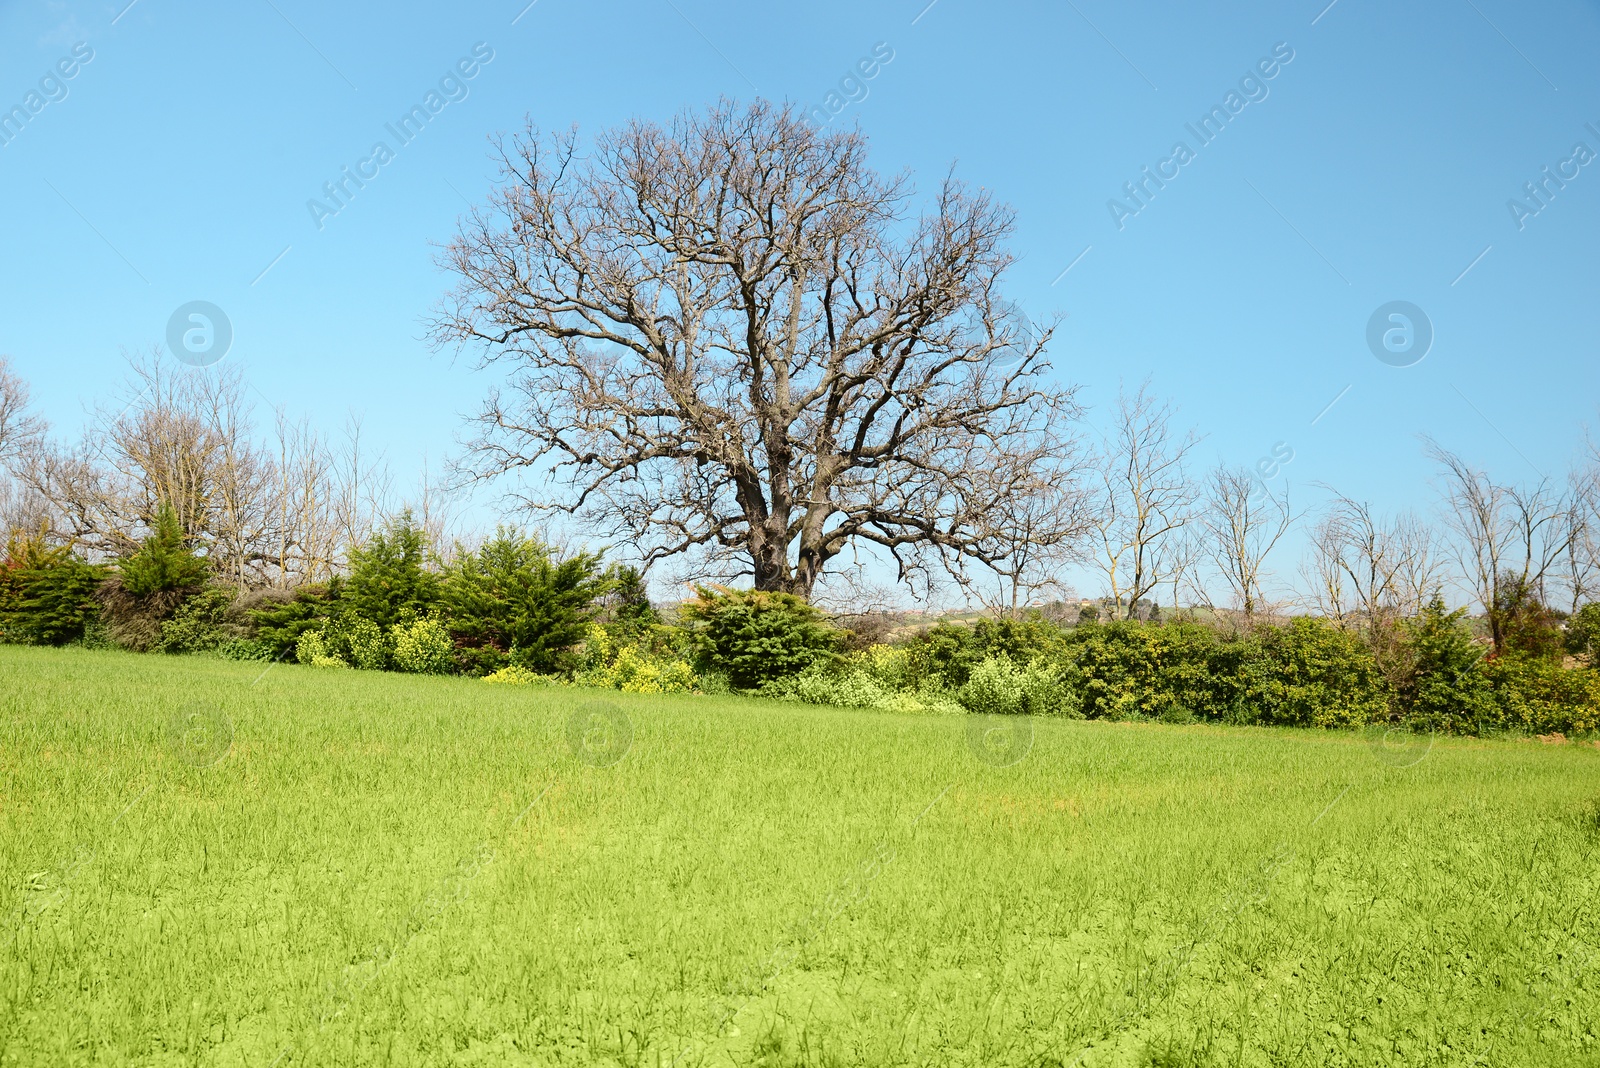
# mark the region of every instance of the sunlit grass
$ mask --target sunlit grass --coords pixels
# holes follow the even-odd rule
[[[649,697],[280,666],[271,670],[213,660],[0,648],[0,906],[0,1064],[1044,1064],[1596,1064],[1600,748],[1440,739],[1407,768],[1352,734],[1039,721],[1027,756],[1007,768],[976,760],[961,721],[707,697]],[[631,748],[610,767],[580,760],[567,741],[573,710],[600,700],[631,720]],[[622,735],[597,723],[584,738],[599,752]]]

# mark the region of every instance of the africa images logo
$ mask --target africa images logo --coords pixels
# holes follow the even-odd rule
[[[436,89],[430,89],[420,103],[414,105],[393,123],[385,124],[385,129],[395,141],[397,147],[403,147],[419,136],[428,123],[450,104],[465,101],[470,93],[468,84],[495,56],[494,50],[483,41],[472,45],[471,54],[462,58],[438,80]],[[343,166],[337,179],[325,183],[323,189],[324,201],[314,197],[307,201],[307,208],[318,231],[325,229],[325,220],[341,213],[367,183],[378,176],[381,168],[395,159],[397,152],[386,140],[373,143],[368,155],[357,161],[353,171],[350,165]]]
[[[1230,90],[1219,104],[1215,105],[1195,122],[1185,124],[1185,130],[1195,139],[1196,147],[1192,149],[1186,140],[1175,141],[1168,157],[1159,160],[1154,167],[1144,166],[1138,179],[1125,183],[1123,189],[1127,202],[1114,198],[1107,200],[1107,207],[1112,221],[1119,231],[1125,229],[1125,220],[1139,214],[1165,185],[1179,175],[1182,168],[1198,157],[1198,149],[1210,144],[1251,103],[1264,102],[1271,93],[1268,85],[1295,57],[1295,52],[1285,41],[1273,45],[1271,54],[1262,58],[1238,80],[1238,90]]]

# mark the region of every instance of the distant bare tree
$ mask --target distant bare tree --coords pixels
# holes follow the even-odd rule
[[[12,460],[42,437],[46,429],[43,419],[29,412],[29,390],[26,382],[11,370],[8,358],[0,356],[0,465]]]
[[[29,411],[29,391],[27,383],[12,371],[7,357],[0,357],[0,539],[17,530],[36,531],[48,521],[44,502],[13,474],[28,464],[29,458],[42,444],[47,428],[45,421]]]
[[[1570,505],[1566,519],[1566,552],[1563,560],[1562,583],[1569,597],[1569,612],[1576,613],[1581,605],[1600,597],[1600,450],[1591,440],[1588,444],[1590,454],[1583,463],[1572,472],[1569,479],[1569,495]]]
[[[1401,616],[1415,616],[1435,593],[1441,590],[1447,578],[1447,563],[1444,544],[1428,522],[1410,511],[1399,516],[1391,525],[1389,538],[1393,547],[1390,555],[1393,562],[1392,592],[1396,609]]]
[[[1287,486],[1277,495],[1256,479],[1248,469],[1217,466],[1207,480],[1200,520],[1208,536],[1205,552],[1242,611],[1247,627],[1265,602],[1261,582],[1265,559],[1296,520],[1289,503]]]
[[[1198,494],[1187,473],[1187,457],[1198,441],[1192,430],[1177,436],[1172,427],[1173,407],[1153,400],[1146,381],[1132,397],[1120,391],[1112,424],[1095,459],[1100,484],[1090,504],[1095,563],[1104,575],[1118,618],[1133,618],[1135,604],[1187,567],[1181,531],[1192,518]]]
[[[1430,440],[1427,444],[1428,455],[1443,468],[1443,487],[1448,523],[1458,539],[1454,549],[1469,591],[1487,613],[1495,651],[1504,650],[1504,627],[1496,608],[1513,588],[1531,591],[1543,599],[1549,574],[1566,553],[1573,528],[1569,518],[1573,500],[1553,489],[1545,478],[1529,488],[1498,484],[1482,471]]]
[[[40,441],[16,467],[21,480],[44,506],[53,536],[92,557],[108,558],[128,554],[148,532],[160,504],[171,504],[188,541],[209,558],[215,578],[242,587],[291,586],[328,577],[339,565],[338,548],[346,543],[340,510],[348,499],[326,444],[312,428],[278,413],[275,442],[257,440],[242,374],[237,368],[200,371],[172,366],[156,356],[132,360],[132,376],[119,398],[97,410],[83,441],[75,446]],[[371,471],[356,458],[355,467],[365,479]]]
[[[334,457],[331,476],[333,491],[331,502],[335,542],[347,552],[362,547],[370,533],[395,510],[393,503],[393,480],[383,456],[372,457],[363,449],[363,428],[361,419],[353,414],[346,423],[343,449]]]
[[[492,392],[478,420],[469,471],[481,479],[522,471],[538,479],[541,496],[518,495],[528,509],[574,514],[592,530],[635,546],[646,564],[689,553],[722,577],[750,574],[757,588],[809,595],[826,568],[852,545],[866,543],[895,561],[901,580],[926,584],[934,567],[961,579],[972,565],[1002,573],[1020,571],[1009,521],[1019,495],[1044,495],[1029,545],[1042,549],[1071,541],[1077,458],[1066,424],[1077,414],[1072,391],[1044,380],[1047,328],[1033,335],[1016,321],[998,286],[1013,257],[1003,248],[1013,224],[1010,210],[948,178],[919,219],[906,178],[882,178],[867,165],[867,140],[857,131],[817,128],[795,107],[722,103],[703,113],[683,113],[666,128],[641,120],[602,134],[584,151],[573,132],[542,139],[533,129],[501,148],[502,183],[486,208],[474,211],[442,259],[461,280],[432,325],[437,344],[479,346],[483,362],[510,368],[509,390]]]

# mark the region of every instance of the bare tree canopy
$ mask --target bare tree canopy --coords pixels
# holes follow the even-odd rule
[[[1573,520],[1574,511],[1581,511],[1581,502],[1553,487],[1546,477],[1529,488],[1498,484],[1487,473],[1431,440],[1426,440],[1426,454],[1440,466],[1448,523],[1457,537],[1455,546],[1458,566],[1469,591],[1484,608],[1496,652],[1505,648],[1505,621],[1498,609],[1509,590],[1530,591],[1543,603],[1547,600],[1546,583],[1561,562],[1581,524]]]
[[[243,375],[237,367],[200,370],[174,366],[156,355],[133,358],[124,394],[94,413],[82,440],[73,445],[46,439],[39,424],[22,421],[8,463],[24,493],[0,512],[8,528],[46,529],[51,539],[97,559],[130,554],[149,531],[161,504],[173,508],[186,542],[209,559],[217,579],[242,587],[291,586],[328,577],[340,567],[342,551],[357,547],[383,511],[389,492],[387,476],[362,454],[359,424],[348,430],[346,448],[337,454],[316,430],[277,411],[271,438],[256,436]],[[8,396],[22,393],[0,381]]]
[[[1297,518],[1290,510],[1287,486],[1277,495],[1258,482],[1250,470],[1220,465],[1211,471],[1205,490],[1201,523],[1207,533],[1206,552],[1241,609],[1247,625],[1264,605],[1262,574],[1265,560]]]
[[[1198,491],[1192,484],[1187,470],[1188,456],[1198,441],[1193,432],[1178,433],[1173,430],[1173,405],[1155,400],[1146,381],[1132,397],[1119,391],[1116,410],[1096,461],[1100,482],[1094,501],[1094,536],[1097,568],[1103,573],[1118,616],[1133,619],[1138,602],[1166,582],[1173,582],[1192,566],[1193,543],[1182,536],[1185,527],[1194,517]]]
[[[1010,520],[1021,501],[1031,501],[1029,540],[1035,549],[1068,542],[1082,524],[1074,504],[1077,451],[1067,426],[1077,413],[1072,390],[1045,381],[1047,328],[1031,334],[999,293],[1013,220],[1009,210],[947,178],[928,212],[913,216],[909,182],[872,171],[860,132],[816,129],[795,108],[759,102],[745,109],[725,101],[703,113],[683,113],[667,128],[639,120],[599,136],[585,155],[574,131],[543,138],[531,129],[501,147],[502,182],[487,206],[467,219],[442,260],[461,279],[431,326],[436,343],[479,346],[484,364],[507,364],[510,384],[487,399],[471,449],[471,473],[488,479],[518,470],[553,483],[556,501],[519,494],[527,507],[572,513],[597,532],[634,543],[647,563],[687,553],[726,575],[751,574],[756,588],[809,594],[825,567],[849,547],[871,543],[894,558],[903,581],[928,580],[934,563],[959,578],[969,564],[1016,572]]]
[[[0,356],[0,465],[11,459],[37,441],[46,429],[42,419],[29,413],[29,391],[26,383],[11,371],[8,358]]]

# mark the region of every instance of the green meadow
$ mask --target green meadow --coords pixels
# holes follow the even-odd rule
[[[0,1065],[1086,1065],[1600,1065],[1599,748],[1528,740],[1377,738],[1351,733],[1051,720],[997,724],[704,696],[663,697],[413,676],[103,652],[0,647]]]

